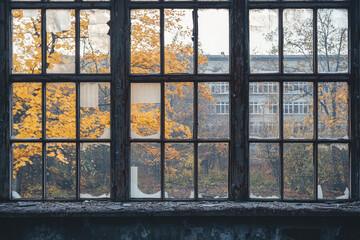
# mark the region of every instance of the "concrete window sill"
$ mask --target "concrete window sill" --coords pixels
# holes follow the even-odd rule
[[[360,202],[334,203],[298,203],[276,202],[232,202],[228,201],[216,202],[210,202],[206,201],[200,202],[130,202],[122,203],[106,201],[84,201],[82,202],[5,202],[0,203],[0,217],[123,217],[180,216],[228,216],[232,217],[241,216],[248,216],[252,217],[263,216],[290,216],[299,217],[304,216],[333,217],[337,216],[360,217]]]

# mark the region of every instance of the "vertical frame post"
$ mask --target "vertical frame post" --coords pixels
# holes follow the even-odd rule
[[[356,0],[351,0],[351,7],[348,14],[350,15],[350,40],[351,38],[350,47],[351,55],[350,59],[351,75],[351,88],[350,86],[351,94],[351,104],[348,106],[351,106],[351,120],[350,122],[352,143],[350,148],[351,170],[350,185],[351,183],[351,200],[359,200],[360,187],[359,184],[360,179],[359,172],[359,164],[360,134],[360,127],[359,123],[360,115],[360,107],[359,100],[360,102],[359,89],[360,74],[359,59],[360,51],[359,47],[360,43],[360,34],[359,30],[360,20],[360,2]]]
[[[129,58],[126,57],[126,49],[129,33],[128,16],[129,12],[127,6],[127,0],[120,0],[118,1],[112,1],[111,22],[110,30],[111,32],[111,36],[112,82],[111,94],[112,116],[111,147],[111,200],[116,201],[126,201],[129,197],[129,172],[127,167],[129,159],[129,122],[129,110],[127,106],[129,99],[129,85],[126,78],[128,71],[127,69]]]
[[[231,91],[231,140],[232,138],[231,147],[230,170],[230,200],[243,201],[248,199],[248,126],[248,86],[247,82],[248,68],[248,24],[247,1],[244,0],[232,1],[231,18],[232,21],[231,26],[231,50],[232,54],[231,63],[232,74]]]
[[[9,151],[10,147],[9,142],[10,129],[9,112],[9,87],[8,82],[9,60],[9,34],[9,18],[10,13],[7,1],[0,1],[0,201],[5,201],[10,200],[10,170]]]

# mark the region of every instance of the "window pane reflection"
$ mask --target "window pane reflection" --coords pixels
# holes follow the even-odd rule
[[[249,169],[250,173],[250,198],[255,199],[276,199],[280,198],[280,159],[279,144],[275,143],[250,143],[250,165]]]
[[[37,9],[28,9],[26,10],[13,10],[12,13],[12,73],[20,73],[37,74],[41,73],[42,67],[41,30],[41,11]]]
[[[12,146],[12,180],[11,178],[12,197],[13,199],[24,198],[42,198],[42,144],[40,143],[14,143]]]
[[[309,73],[313,72],[313,10],[307,9],[285,9],[283,12],[284,40],[284,73]]]
[[[156,143],[131,143],[131,163],[130,180],[131,178],[130,187],[130,198],[161,198],[161,181],[160,158],[160,144]],[[169,193],[165,193],[165,197],[167,197]]]
[[[209,83],[198,83],[198,123],[198,137],[205,139],[217,138],[218,139],[223,138],[221,139],[229,138],[229,128],[230,118],[229,120],[230,112],[229,83],[225,82],[213,82]]]
[[[80,13],[80,69],[81,73],[110,73],[110,36],[108,35],[109,29],[107,22],[110,21],[110,11],[106,10],[81,10]]]
[[[313,145],[306,143],[284,143],[284,199],[314,199],[314,176],[313,153]]]
[[[165,24],[164,28],[165,32],[165,73],[193,73],[193,53],[194,55],[192,38],[193,36],[193,29],[192,10],[178,9],[164,9],[165,17]]]
[[[14,83],[12,86],[12,137],[20,139],[33,138],[41,138],[42,134],[42,90],[41,83]]]
[[[340,139],[338,138],[348,139],[348,87],[347,83],[339,82],[330,82],[326,83],[319,83],[318,96],[318,126],[319,138],[334,139]]]
[[[227,198],[228,196],[228,155],[229,157],[228,144],[226,143],[200,143],[198,146],[198,169],[199,173],[198,180],[198,198],[210,199]]]
[[[75,114],[76,116],[75,106],[76,100],[75,87],[75,83],[47,83],[46,86],[46,138],[65,138],[67,139],[76,137],[76,130],[75,132],[76,123]]]
[[[319,163],[318,168],[318,199],[350,199],[350,183],[349,152],[349,148],[347,144],[319,144],[318,151],[318,159]]]
[[[185,82],[179,83],[165,83],[165,137],[169,139],[188,139],[192,138],[193,130],[194,113],[193,112],[193,83]]]
[[[193,144],[185,143],[172,143],[170,144],[165,144],[165,191],[167,194],[166,198],[179,199],[185,199],[194,198],[194,155],[193,157],[194,149]]]
[[[284,138],[289,138],[293,139],[298,138],[313,138],[313,84],[305,82],[285,82],[284,85],[283,109],[284,117]]]
[[[261,83],[259,82],[255,83],[249,83],[249,96],[250,94],[249,109],[250,123],[249,129],[251,138],[275,138],[279,137],[279,84],[275,82],[267,82]]]
[[[347,10],[343,9],[319,9],[317,16],[318,52],[318,72],[348,72],[348,15]]]
[[[250,46],[250,73],[264,73],[279,72],[279,60],[278,37],[278,10],[273,10],[267,9],[261,10],[256,9],[256,10],[249,10],[250,28],[250,38],[249,42]]]
[[[131,86],[131,138],[147,138],[160,139],[160,106],[161,102],[160,97],[160,84],[156,83],[132,83]]]
[[[46,150],[46,198],[75,198],[76,196],[76,145],[72,143],[48,143]]]
[[[160,73],[160,11],[151,9],[141,9],[139,10],[132,10],[131,13],[131,73],[135,74],[136,73],[148,74],[153,73]]]
[[[199,44],[198,49],[199,53],[198,58],[198,73],[203,73],[220,74],[229,73],[229,14],[228,10],[218,10],[208,9],[204,10],[200,9],[198,12],[198,27],[199,35],[198,33],[199,41],[198,39]]]
[[[110,139],[110,83],[81,83],[80,86],[80,138],[105,139]]]
[[[110,143],[81,143],[80,148],[80,198],[110,198]]]
[[[46,20],[47,42],[47,73],[75,73],[75,10],[46,10]]]

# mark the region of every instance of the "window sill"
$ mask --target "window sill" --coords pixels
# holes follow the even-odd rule
[[[14,202],[0,203],[0,218],[10,217],[154,217],[181,216],[189,217],[214,216],[227,216],[231,217],[244,216],[254,217],[273,216],[283,216],[304,217],[302,216],[335,217],[341,216],[348,217],[360,217],[360,202],[334,203],[298,203],[276,202],[232,202],[228,201],[216,202],[133,202],[120,203],[105,201],[84,201],[82,202]]]

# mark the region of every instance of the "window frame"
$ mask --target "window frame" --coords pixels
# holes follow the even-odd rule
[[[176,82],[183,81],[184,77],[190,81],[207,82],[210,77],[214,81],[230,81],[230,127],[231,131],[230,144],[229,173],[229,201],[268,201],[264,199],[258,200],[249,198],[249,136],[249,113],[248,109],[249,97],[249,82],[280,82],[279,91],[283,91],[283,81],[313,81],[320,82],[339,81],[348,82],[350,87],[349,94],[349,114],[351,139],[349,143],[351,168],[350,175],[350,199],[344,201],[354,201],[359,199],[359,181],[360,127],[358,123],[360,119],[360,101],[357,96],[359,89],[360,69],[359,65],[360,45],[360,2],[355,0],[347,2],[268,2],[264,1],[252,2],[245,0],[234,0],[227,2],[132,2],[126,0],[115,0],[108,2],[82,2],[77,0],[73,2],[20,2],[0,1],[0,12],[0,20],[4,24],[0,24],[0,73],[2,77],[0,83],[0,130],[3,134],[0,138],[0,201],[11,201],[10,184],[11,169],[10,160],[10,80],[15,82],[24,80],[35,81],[43,81],[60,78],[75,82],[104,80],[104,76],[72,75],[59,74],[23,76],[10,74],[10,57],[9,53],[11,9],[29,8],[70,9],[96,9],[105,8],[111,10],[111,74],[105,77],[111,84],[111,145],[116,147],[111,147],[111,201],[129,201],[130,176],[130,143],[129,139],[130,113],[128,105],[130,97],[130,81],[137,82],[146,82],[150,81],[159,82],[170,81]],[[190,75],[176,74],[171,77],[162,74],[150,76],[131,75],[129,70],[130,56],[129,40],[130,34],[130,9],[137,8],[228,8],[230,19],[230,73],[226,75]],[[349,12],[349,66],[350,72],[346,74],[333,74],[317,73],[317,57],[313,58],[314,74],[280,74],[250,74],[249,53],[249,21],[248,17],[250,9],[274,9],[294,8],[347,8]],[[277,108],[282,119],[282,99]],[[281,51],[278,58],[282,64]],[[303,200],[300,202],[315,202]],[[318,86],[314,84],[314,90]]]

